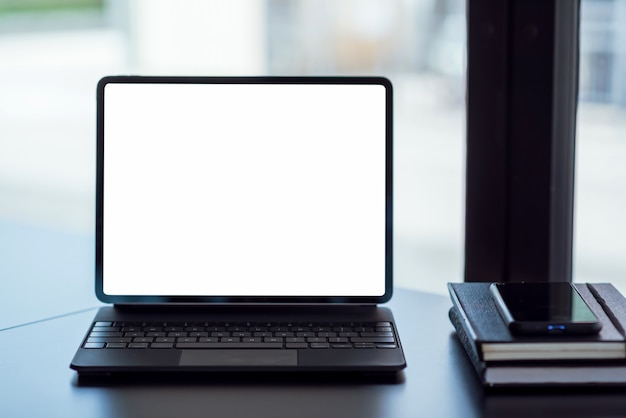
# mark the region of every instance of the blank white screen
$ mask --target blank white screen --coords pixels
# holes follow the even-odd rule
[[[104,117],[103,288],[107,295],[234,296],[379,296],[385,293],[385,88],[379,85],[255,84],[111,84],[105,86]]]

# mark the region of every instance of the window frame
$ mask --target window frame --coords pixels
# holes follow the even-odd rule
[[[532,281],[572,281],[575,136],[578,89],[580,1],[540,0],[469,0],[467,4],[468,38],[467,101],[466,223],[465,230],[465,281],[490,281],[509,282]]]

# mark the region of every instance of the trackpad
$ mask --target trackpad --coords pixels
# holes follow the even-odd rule
[[[201,349],[197,350],[183,350],[179,363],[180,366],[296,366],[298,363],[298,350],[281,349],[277,350],[269,349],[258,350],[250,349],[224,349],[204,350]]]

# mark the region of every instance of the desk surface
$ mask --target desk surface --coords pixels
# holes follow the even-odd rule
[[[458,417],[621,416],[626,416],[626,397],[624,392],[491,393],[485,394],[446,317],[450,304],[448,297],[398,288],[388,306],[393,310],[409,366],[392,381],[374,381],[301,377],[284,379],[262,376],[217,377],[204,375],[193,378],[154,378],[149,380],[104,382],[80,380],[68,366],[99,305],[93,294],[93,237],[0,223],[0,285],[0,354],[0,417],[159,417],[163,416],[276,417]]]
[[[399,289],[389,305],[393,309],[409,366],[393,381],[365,381],[330,378],[295,378],[285,379],[255,376],[223,377],[200,376],[191,378],[104,382],[81,380],[67,367],[97,308],[87,311],[10,329],[0,332],[2,355],[0,359],[0,417],[124,417],[199,416],[242,417],[246,416],[353,417],[452,417],[507,416],[622,416],[626,410],[626,398],[623,392],[499,393],[485,394],[448,323],[447,312],[450,305],[447,297]]]
[[[12,222],[0,219],[0,313],[0,330],[52,317],[82,310],[99,304],[95,296],[94,290],[95,238],[90,234],[62,231]]]

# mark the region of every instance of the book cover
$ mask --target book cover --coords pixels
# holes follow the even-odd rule
[[[626,342],[623,334],[626,315],[626,299],[610,284],[597,284],[593,285],[577,284],[577,289],[602,324],[602,329],[597,335],[575,336],[518,336],[511,334],[505,322],[500,315],[489,291],[489,283],[450,283],[448,286],[453,304],[457,309],[459,318],[454,326],[463,328],[475,356],[482,362],[548,360],[575,360],[624,359],[626,355]],[[598,295],[599,300],[593,295]]]
[[[449,317],[456,331],[457,336],[477,374],[483,385],[488,387],[551,386],[599,386],[626,385],[626,362],[618,361],[586,360],[582,361],[533,361],[501,362],[486,362],[481,360],[478,351],[478,346],[470,335],[471,332],[459,311],[456,307],[452,307],[449,312]]]

